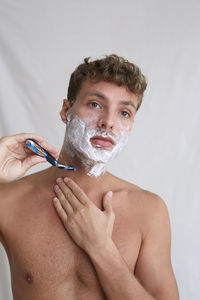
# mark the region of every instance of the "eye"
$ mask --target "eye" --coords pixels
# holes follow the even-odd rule
[[[95,102],[90,102],[88,105],[93,108],[101,108],[99,104]]]
[[[129,113],[126,111],[122,111],[120,112],[123,117],[128,118],[130,117],[130,113]]]

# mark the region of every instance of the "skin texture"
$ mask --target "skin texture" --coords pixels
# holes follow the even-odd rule
[[[26,177],[18,181],[0,185],[0,224],[1,240],[7,253],[11,269],[13,295],[15,300],[35,299],[47,300],[81,299],[85,300],[120,299],[157,299],[161,300],[178,299],[178,293],[170,258],[170,227],[168,213],[165,203],[159,196],[120,179],[107,172],[96,179],[87,175],[78,157],[69,157],[63,145],[59,159],[61,163],[67,162],[76,166],[79,170],[74,173],[57,169],[53,167]],[[118,135],[122,127],[131,128],[134,122],[135,110],[133,106],[137,106],[137,97],[125,88],[103,82],[95,83],[86,82],[82,87],[72,108],[71,113],[80,117],[94,117],[91,126],[97,126]],[[64,100],[61,115],[62,120],[66,124],[69,111],[69,101]],[[133,105],[122,104],[121,101],[130,101]],[[126,109],[131,116],[127,118]]]

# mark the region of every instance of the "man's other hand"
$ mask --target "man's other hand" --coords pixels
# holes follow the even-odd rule
[[[84,192],[72,179],[65,177],[64,180],[61,178],[56,179],[57,185],[54,187],[56,195],[53,200],[55,208],[65,228],[75,243],[89,255],[97,251],[104,251],[105,247],[112,244],[112,233],[114,224],[115,216],[112,206],[112,191],[106,193],[103,198],[103,211],[96,206],[87,196]]]
[[[37,164],[42,162],[46,162],[46,159],[34,154],[30,151],[26,145],[26,139],[30,138],[35,140],[44,148],[51,153],[54,157],[58,158],[58,151],[55,147],[51,146],[40,136],[35,134],[29,133],[22,133],[17,135],[9,136],[5,136],[0,139],[0,183],[4,183],[19,179],[33,166]]]

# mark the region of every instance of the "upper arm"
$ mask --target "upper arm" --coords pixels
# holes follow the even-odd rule
[[[156,208],[154,213],[151,217],[151,221],[146,235],[145,235],[137,262],[135,270],[135,275],[144,288],[158,300],[170,300],[168,299],[179,300],[178,290],[176,282],[171,263],[171,256],[170,252],[171,244],[171,237],[170,224],[168,212],[167,208],[164,202],[160,197],[156,196],[154,200],[156,203]]]
[[[11,188],[9,183],[0,183],[0,242],[3,242],[4,240],[3,238],[4,234],[4,230],[6,226],[6,225],[10,212],[9,207],[10,209],[9,202],[9,197]]]
[[[0,241],[1,243],[3,238],[2,235],[3,220],[4,218],[4,208],[3,193],[3,189],[4,185],[3,187],[4,184],[0,183]]]

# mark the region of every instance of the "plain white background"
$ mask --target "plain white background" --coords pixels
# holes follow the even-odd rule
[[[64,134],[64,126],[59,117],[62,100],[66,96],[69,77],[74,68],[87,56],[95,58],[114,53],[123,56],[140,66],[148,81],[148,87],[141,107],[137,114],[129,144],[120,157],[109,166],[109,170],[118,176],[160,195],[168,205],[172,231],[172,262],[182,300],[200,300],[200,292],[199,288],[200,276],[199,268],[200,264],[199,220],[200,206],[199,198],[200,144],[198,131],[200,127],[200,94],[199,89],[200,67],[200,43],[199,39],[200,21],[199,17],[200,5],[199,0],[145,0],[103,1],[87,0],[83,1],[43,0],[26,1],[0,0],[0,47],[1,51],[0,64],[0,136],[23,132],[36,132],[44,137],[53,145],[61,147]],[[11,293],[8,263],[2,246],[0,252],[0,300],[11,300]],[[32,172],[39,170],[44,166],[33,167]]]

